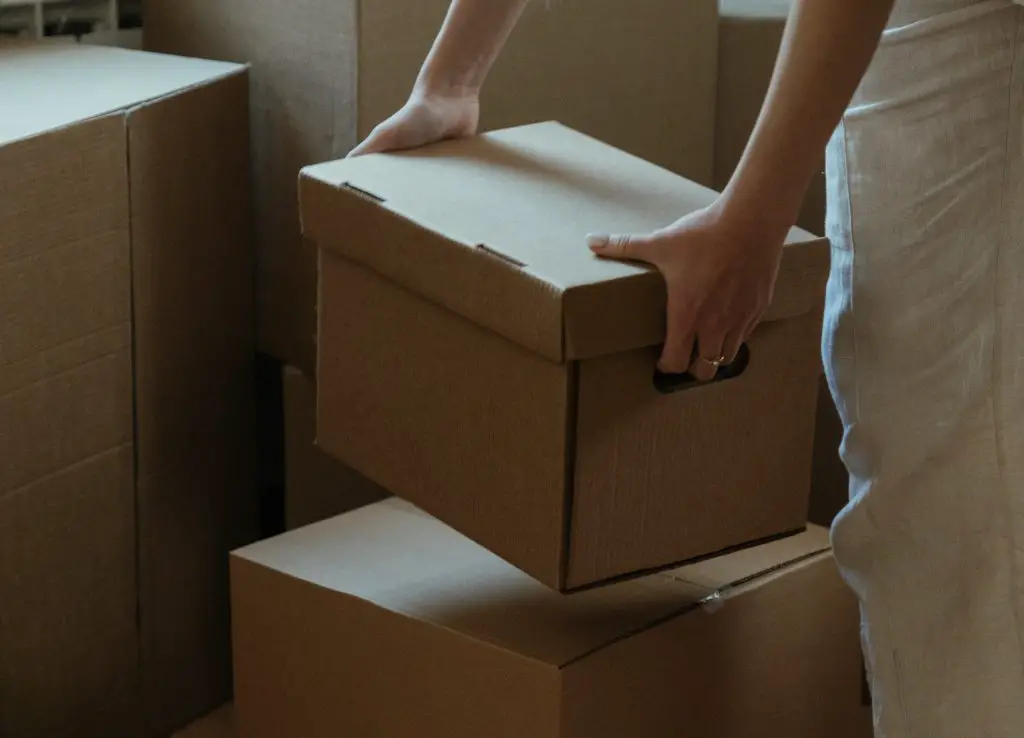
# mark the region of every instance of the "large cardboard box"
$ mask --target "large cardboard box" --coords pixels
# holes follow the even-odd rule
[[[715,164],[714,187],[720,190],[724,188],[738,163],[758,117],[770,84],[792,0],[718,0],[720,9],[718,80],[715,143]],[[825,203],[825,181],[823,169],[813,181],[798,222],[800,226],[814,233],[824,233]]]
[[[260,345],[263,350],[307,372],[312,372],[315,352],[316,249],[302,242],[296,208],[296,174],[302,166],[338,158],[405,101],[451,0],[202,0],[145,0],[145,45],[152,50],[252,63],[254,155],[260,273]],[[712,180],[717,31],[717,0],[559,0],[552,2],[532,2],[494,69],[485,91],[482,126],[487,130],[555,118],[708,185]]]
[[[237,726],[246,738],[335,738],[343,735],[364,738],[678,738],[682,736],[811,738],[869,736],[862,701],[857,607],[836,572],[823,528],[717,560],[573,595],[557,594],[407,503],[391,499],[240,550],[231,557]]]
[[[285,488],[285,522],[289,530],[344,513],[388,496],[387,492],[339,460],[327,454],[315,444],[316,408],[316,385],[314,380],[293,367],[286,367],[283,371],[285,454],[286,483]]]
[[[321,247],[318,443],[398,496],[404,496],[550,586],[570,590],[803,529],[806,519],[819,359],[820,314],[829,255],[827,242],[795,229],[785,253],[774,304],[750,342],[750,360],[742,376],[665,395],[655,386],[654,368],[665,329],[665,291],[662,276],[645,266],[595,259],[583,243],[588,231],[646,232],[713,201],[714,192],[556,123],[526,126],[404,154],[361,157],[307,168],[302,175],[301,200],[306,234]]]
[[[0,735],[16,738],[112,738],[163,735],[226,700],[230,687],[227,556],[231,549],[254,538],[257,519],[252,441],[253,303],[248,190],[247,75],[241,66],[76,45],[0,44],[0,460]]]

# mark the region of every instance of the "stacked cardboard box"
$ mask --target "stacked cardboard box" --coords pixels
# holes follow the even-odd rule
[[[746,361],[707,385],[660,386],[653,368],[664,327],[664,284],[656,272],[639,265],[595,260],[582,243],[587,231],[629,232],[653,229],[714,199],[710,190],[558,124],[536,124],[403,153],[334,162],[305,169],[299,186],[305,235],[321,249],[317,434],[323,448],[399,495],[238,551],[231,558],[237,717],[245,736],[364,736],[678,736],[690,731],[721,736],[865,736],[871,731],[862,698],[857,611],[830,558],[827,531],[806,524],[816,405],[818,334],[828,248],[822,240],[794,228],[784,254],[779,286],[765,322],[749,340]]]
[[[256,507],[253,492],[252,402],[253,310],[248,192],[247,79],[245,67],[102,48],[5,42],[0,48],[0,415],[0,733],[15,738],[109,738],[163,735],[224,701],[230,690],[227,552],[255,537]]]
[[[832,562],[824,529],[718,559],[569,596],[554,592],[406,502],[390,500],[242,549],[232,557],[237,728],[244,738],[359,736],[363,738],[623,738],[678,738],[682,736],[812,738],[864,738],[870,735],[870,719],[862,706],[857,611]]]
[[[146,0],[145,43],[150,50],[252,63],[252,109],[259,274],[260,346],[264,351],[310,374],[315,356],[316,255],[313,246],[301,241],[296,202],[296,175],[300,167],[340,157],[404,102],[451,0],[260,0]],[[707,185],[713,179],[717,0],[632,0],[562,0],[531,4],[486,85],[482,125],[485,130],[554,118]]]
[[[409,153],[355,158],[307,168],[299,185],[305,234],[321,248],[318,442],[327,450],[391,491],[410,500],[552,587],[571,590],[801,530],[806,521],[816,398],[821,307],[830,251],[823,240],[795,228],[785,251],[774,302],[749,343],[749,362],[737,378],[670,394],[659,391],[652,372],[665,329],[665,288],[659,273],[638,265],[596,259],[583,244],[586,232],[648,232],[714,201],[713,191],[556,123],[519,127]]]

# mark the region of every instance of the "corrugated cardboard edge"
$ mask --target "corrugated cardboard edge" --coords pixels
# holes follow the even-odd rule
[[[740,580],[715,588],[668,574],[655,574],[694,588],[705,590],[706,594],[699,601],[682,603],[679,608],[607,640],[559,664],[551,664],[534,657],[512,651],[509,646],[468,628],[458,629],[419,617],[412,613],[399,610],[387,610],[403,617],[410,621],[428,625],[484,646],[498,650],[544,667],[562,670],[620,642],[653,629],[665,623],[699,610],[727,606],[729,601],[787,574],[828,559],[832,554],[831,548],[826,547],[751,574]],[[335,590],[281,571],[247,557],[243,549],[231,553],[232,564],[256,567],[271,575],[286,577],[290,580],[344,598],[380,609],[386,609],[376,603],[348,593]]]

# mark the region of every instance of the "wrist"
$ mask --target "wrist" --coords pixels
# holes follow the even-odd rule
[[[434,70],[428,67],[423,69],[416,81],[414,88],[414,96],[425,98],[467,99],[479,100],[482,80],[478,80],[472,75],[461,75],[448,71]]]
[[[713,217],[735,230],[742,236],[757,242],[769,241],[783,243],[798,217],[799,207],[790,206],[784,194],[767,187],[747,187],[742,183],[730,182],[711,207]]]

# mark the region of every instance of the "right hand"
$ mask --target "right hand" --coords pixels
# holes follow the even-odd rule
[[[366,154],[415,148],[447,139],[471,136],[476,133],[479,121],[479,98],[475,95],[451,95],[414,93],[400,110],[374,128],[364,141],[349,153],[349,158]]]

